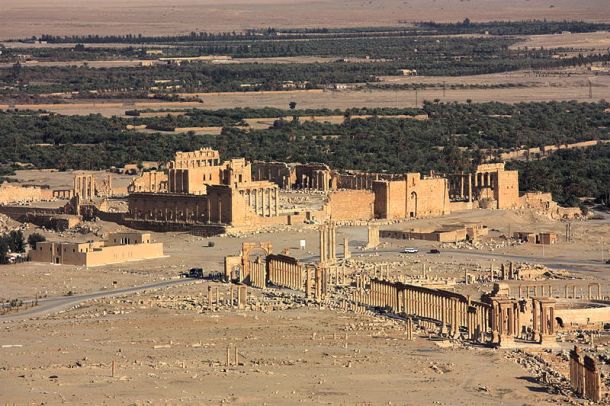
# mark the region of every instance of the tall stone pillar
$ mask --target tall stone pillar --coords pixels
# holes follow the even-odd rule
[[[311,272],[311,268],[310,266],[306,266],[305,271],[306,276],[305,287],[306,298],[311,298],[312,294],[312,278],[313,276]]]
[[[324,264],[327,260],[326,245],[326,225],[321,225],[319,229],[320,254],[320,262]]]
[[[323,277],[322,266],[318,266],[315,270],[315,298],[317,301],[321,301],[323,299],[322,295],[323,291],[322,287],[323,281]]]
[[[377,225],[369,224],[368,229],[368,236],[367,249],[370,249],[377,248],[379,244],[379,228]]]
[[[463,198],[465,193],[465,179],[464,175],[461,175],[460,178],[460,198]]]
[[[330,239],[330,260],[335,262],[336,258],[336,227],[334,223],[331,223],[329,227],[329,232],[330,236],[329,241]]]

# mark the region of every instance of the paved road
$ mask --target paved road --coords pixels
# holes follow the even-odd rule
[[[171,286],[193,282],[193,279],[175,279],[137,286],[119,289],[107,290],[71,296],[66,296],[38,299],[38,306],[22,311],[15,313],[11,313],[0,317],[0,322],[17,320],[42,316],[47,314],[54,313],[64,310],[86,301],[100,298],[121,296],[141,291],[152,289],[166,288]],[[30,304],[33,301],[24,301],[24,303]]]

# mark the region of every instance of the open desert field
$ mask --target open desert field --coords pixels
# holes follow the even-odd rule
[[[85,3],[75,0],[4,0],[0,14],[0,38],[22,38],[46,33],[57,35],[84,34],[116,34],[139,33],[150,35],[185,33],[193,31],[228,31],[256,27],[349,27],[398,25],[402,21],[424,21],[451,22],[460,21],[467,17],[474,21],[493,20],[524,20],[529,19],[609,21],[610,11],[606,0],[532,0],[471,0],[466,2],[458,0],[374,0],[370,1],[352,0],[235,0],[224,2],[209,0],[132,0],[128,2],[117,0],[90,0]]]
[[[538,35],[526,36],[524,42],[520,42],[514,45],[513,48],[526,47],[532,47],[537,48],[541,47],[548,48],[571,48],[595,50],[607,50],[610,46],[610,32],[604,31],[589,33],[572,33],[558,34]]]
[[[43,313],[28,319],[16,313],[0,318],[0,397],[7,402],[69,403],[90,404],[219,404],[329,404],[349,402],[358,404],[455,405],[492,404],[510,405],[565,404],[569,399],[546,388],[527,370],[510,359],[520,355],[477,346],[467,347],[449,340],[430,339],[424,326],[415,330],[415,340],[408,339],[403,322],[377,315],[347,312],[329,304],[305,306],[302,294],[293,291],[248,289],[248,305],[242,310],[219,304],[209,305],[207,294],[218,290],[222,303],[229,298],[227,285],[205,281],[155,288],[111,298],[92,299],[59,313]],[[190,266],[201,266],[210,271],[221,271],[223,256],[237,252],[242,241],[270,241],[276,251],[290,247],[298,258],[306,258],[317,252],[317,232],[311,227],[231,237],[215,237],[216,247],[206,249],[204,238],[180,233],[155,234],[155,239],[166,243],[167,258],[84,270],[74,267],[21,264],[2,270],[0,296],[14,294],[26,299],[46,288],[48,296],[61,296],[73,288],[77,294],[169,280]],[[404,242],[385,240],[376,252],[359,253],[358,247],[366,241],[366,227],[341,227],[338,237],[348,236],[353,243],[355,262],[400,264],[402,276],[415,276],[426,263],[430,278],[458,277],[465,267],[485,273],[491,263],[497,267],[503,255],[530,257],[529,263],[541,259],[539,250],[526,245],[495,251],[484,249],[467,252],[447,250],[435,257],[424,253],[410,257],[400,254]],[[482,221],[493,229],[505,232],[508,227],[561,232],[563,224],[530,212],[479,211],[410,222],[410,225],[429,226],[461,221]],[[548,261],[596,261],[600,239],[610,235],[607,220],[574,223],[574,243],[549,247]],[[573,266],[572,272],[578,285],[586,284],[604,265],[585,265],[585,271]],[[226,365],[227,348],[232,364],[236,347],[240,365]],[[308,249],[300,251],[294,249],[298,239],[306,239]],[[425,250],[431,242],[409,242]],[[600,273],[596,278],[606,287],[607,281]],[[548,281],[558,289],[563,281]],[[476,288],[488,290],[491,284]]]
[[[395,321],[326,309],[310,309],[283,304],[281,299],[266,298],[259,292],[252,291],[251,302],[264,303],[265,310],[203,309],[188,303],[201,301],[209,284],[203,283],[157,293],[153,291],[120,299],[97,300],[68,313],[30,321],[4,323],[1,333],[0,391],[4,402],[19,404],[27,403],[129,404],[231,404],[235,405],[340,404],[424,404],[453,405],[494,404],[522,406],[552,404],[557,398],[527,376],[527,371],[498,351],[486,349],[442,348],[422,335],[408,341],[402,325]],[[232,361],[237,346],[240,365],[226,366],[227,347]],[[43,358],[36,356],[41,352],[49,353]],[[116,371],[112,377],[112,362]]]

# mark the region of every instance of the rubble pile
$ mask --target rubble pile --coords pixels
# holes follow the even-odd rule
[[[549,362],[545,361],[543,357],[539,355],[520,350],[515,350],[506,353],[505,357],[513,360],[529,372],[541,384],[547,387],[551,393],[558,394],[568,397],[574,396],[570,383],[569,378],[565,376],[554,368]]]
[[[544,280],[557,279],[561,280],[566,279],[574,279],[571,273],[565,270],[550,269],[543,265],[537,264],[521,263],[516,266],[516,272],[519,280]]]
[[[478,250],[483,250],[494,251],[498,249],[518,246],[524,244],[516,239],[504,239],[500,240],[490,239],[484,240],[466,241],[462,241],[447,243],[442,243],[441,248],[457,249]]]
[[[75,227],[71,230],[75,233],[84,234],[90,234],[90,233],[101,237],[103,233],[102,232],[102,227],[98,224],[95,222],[87,221],[81,223]]]
[[[0,234],[4,234],[9,232],[13,230],[26,230],[24,229],[28,227],[26,223],[22,224],[17,222],[13,220],[9,217],[3,214],[0,214]]]

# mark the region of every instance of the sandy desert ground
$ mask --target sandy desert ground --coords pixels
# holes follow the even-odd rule
[[[523,405],[567,404],[567,398],[549,393],[527,370],[518,365],[502,351],[429,340],[424,330],[419,330],[414,341],[407,340],[403,323],[377,316],[361,315],[322,306],[306,306],[290,291],[249,289],[249,306],[242,310],[207,305],[208,286],[219,289],[221,300],[228,298],[227,285],[204,281],[121,296],[87,301],[74,309],[24,320],[17,318],[0,320],[0,399],[7,403],[86,404],[329,404],[470,405],[478,404]],[[241,238],[215,236],[216,247],[205,248],[207,239],[179,233],[154,234],[156,239],[164,241],[170,258],[89,269],[61,266],[22,264],[1,268],[0,297],[10,292],[26,298],[46,286],[50,295],[61,295],[73,285],[81,292],[105,289],[116,279],[119,287],[176,277],[178,272],[196,264],[214,272],[222,269],[222,256],[237,252],[243,240],[271,241],[276,251],[296,245],[299,238],[307,240],[307,251],[294,253],[304,258],[317,252],[315,229],[255,233]],[[399,252],[405,242],[385,240],[379,251],[357,257],[359,261],[399,261],[412,263],[403,267],[407,274],[426,263],[432,278],[458,276],[464,266],[487,268],[491,262],[498,266],[498,258],[476,256],[506,254],[540,257],[539,247],[520,246],[499,250],[481,249],[460,254],[448,249],[435,256],[423,253],[408,258]],[[548,247],[547,256],[555,261],[599,261],[599,265],[574,266],[572,272],[576,278],[601,278],[605,288],[607,276],[598,272],[605,266],[598,260],[600,239],[610,236],[607,220],[574,223],[575,243]],[[458,221],[484,221],[491,229],[505,231],[508,227],[561,232],[564,225],[531,212],[511,213],[484,210],[390,226],[438,225]],[[366,228],[340,228],[338,238],[351,237],[354,251],[365,242]],[[228,347],[232,357],[237,346],[240,366],[225,366]],[[412,241],[424,251],[432,243]],[[489,284],[476,289],[491,289]]]
[[[485,404],[514,405],[548,405],[562,398],[550,394],[530,377],[527,372],[501,352],[487,349],[442,348],[422,337],[407,341],[403,325],[393,321],[331,310],[284,306],[281,298],[265,306],[265,311],[205,310],[199,305],[189,306],[190,302],[199,303],[208,286],[204,283],[165,292],[150,292],[126,298],[98,300],[66,313],[37,320],[6,323],[0,332],[0,343],[8,347],[0,349],[0,395],[5,403],[24,403],[113,405],[120,404],[233,404],[237,405],[338,404],[464,405]],[[228,347],[232,358],[235,346],[239,353],[240,366],[225,366]],[[261,302],[261,292],[253,291],[251,301]],[[112,378],[112,361],[116,372]]]
[[[509,1],[497,0],[407,0],[233,0],[229,1],[207,0],[89,0],[85,2],[74,0],[3,0],[0,15],[0,38],[22,38],[46,33],[57,35],[84,34],[116,34],[139,33],[150,35],[186,33],[193,31],[228,31],[254,27],[344,27],[397,25],[401,21],[460,21],[467,17],[473,20],[518,20],[531,19],[609,21],[610,11],[606,0],[513,0]]]

